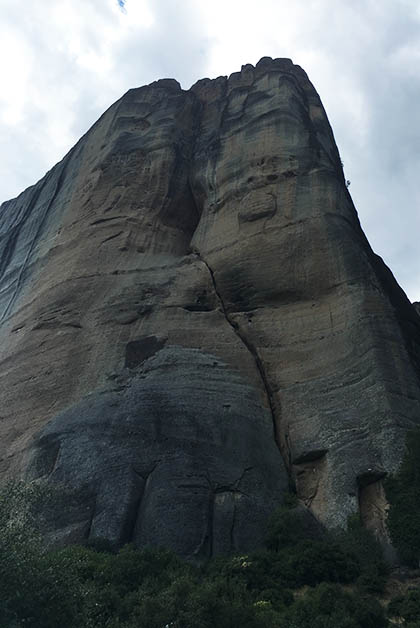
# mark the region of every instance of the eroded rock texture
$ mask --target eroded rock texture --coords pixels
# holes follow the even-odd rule
[[[61,485],[69,486],[89,499],[81,499],[70,523],[61,530],[61,534],[78,540],[88,537],[92,540],[105,538],[117,545],[130,541],[146,546],[155,544],[175,548],[180,554],[205,557],[259,544],[268,517],[278,503],[284,486],[284,468],[272,435],[272,420],[269,412],[263,408],[255,388],[215,357],[197,350],[171,346],[159,351],[131,374],[113,381],[116,385],[105,392],[93,393],[49,422],[38,437],[27,472],[30,478],[46,478]]]
[[[57,535],[64,539],[107,537],[115,543],[168,544],[187,556],[250,548],[262,538],[265,518],[281,500],[290,474],[301,500],[326,526],[345,525],[348,515],[360,508],[366,524],[384,534],[383,519],[386,506],[380,480],[401,461],[406,430],[420,422],[419,357],[420,319],[380,258],[373,254],[363,234],[345,183],[337,148],[321,102],[303,70],[286,59],[265,59],[226,78],[206,79],[184,92],[175,80],[167,79],[130,91],[114,104],[58,165],[33,187],[2,205],[0,213],[1,418],[2,472],[66,484],[86,495],[79,508],[61,517]]]

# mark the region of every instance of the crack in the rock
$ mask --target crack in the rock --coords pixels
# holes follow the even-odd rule
[[[193,553],[196,557],[204,550],[210,558],[213,556],[214,546],[214,517],[216,505],[216,496],[225,493],[231,494],[233,507],[232,519],[229,532],[230,548],[231,552],[235,549],[234,532],[236,521],[236,495],[248,495],[239,489],[239,485],[246,473],[252,470],[254,467],[246,467],[238,478],[231,483],[226,485],[220,485],[214,486],[208,470],[204,474],[207,484],[178,485],[181,487],[189,488],[193,487],[198,488],[209,488],[208,503],[207,525],[200,542]]]
[[[319,478],[311,493],[308,495],[302,500],[305,506],[310,510],[311,510],[312,504],[317,495],[319,487]]]
[[[291,469],[291,454],[288,436],[286,433],[284,440],[284,444],[280,442],[277,432],[276,412],[271,390],[262,361],[256,348],[250,342],[240,328],[239,324],[231,318],[224,303],[222,296],[219,291],[217,285],[213,270],[205,259],[201,255],[200,251],[196,247],[192,247],[192,253],[205,265],[208,270],[216,296],[219,302],[221,310],[227,322],[250,354],[252,355],[264,389],[272,419],[274,439],[288,469]]]
[[[144,472],[141,472],[133,466],[132,469],[134,476],[140,478],[142,482],[142,486],[141,486],[136,499],[133,501],[132,512],[127,521],[125,527],[126,529],[123,534],[123,542],[128,543],[133,542],[137,528],[139,524],[139,519],[140,511],[143,499],[152,474],[153,474],[160,461],[158,459],[149,469]]]
[[[123,233],[123,230],[121,230],[116,233],[109,236],[100,242],[99,246],[100,246],[105,243],[117,237]]]
[[[206,473],[207,486],[205,487],[209,489],[208,497],[207,512],[207,525],[206,525],[200,542],[193,552],[193,556],[199,556],[203,552],[207,554],[207,558],[211,558],[213,555],[213,546],[214,524],[215,493],[214,492],[208,473]]]
[[[89,541],[95,516],[96,515],[97,505],[97,495],[94,495],[94,500],[90,514],[88,525],[85,532],[85,541]]]
[[[230,529],[230,550],[231,552],[235,551],[235,545],[234,532],[236,521],[236,504],[235,495],[234,493],[232,497],[233,503],[233,508],[232,519]]]
[[[133,466],[132,469],[134,473],[138,476],[146,483],[161,461],[157,460],[151,465],[150,469],[146,470],[145,472],[141,472]]]

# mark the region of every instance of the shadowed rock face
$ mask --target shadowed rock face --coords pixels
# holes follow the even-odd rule
[[[286,59],[265,59],[226,78],[205,79],[184,92],[176,81],[167,79],[130,91],[112,106],[59,164],[33,187],[0,209],[1,472],[39,477],[86,492],[83,509],[59,520],[61,539],[105,536],[117,544],[133,538],[138,544],[167,544],[190,556],[250,547],[261,538],[264,519],[282,498],[288,470],[302,501],[326,526],[345,525],[348,515],[360,508],[365,523],[382,534],[385,505],[380,480],[400,464],[406,430],[420,423],[419,359],[420,318],[380,258],[373,254],[363,233],[345,183],[337,148],[321,102],[303,70]]]
[[[266,520],[278,503],[282,492],[286,489],[284,467],[272,436],[272,421],[269,411],[263,408],[255,388],[213,356],[194,349],[169,346],[144,362],[133,374],[114,380],[114,387],[101,393],[94,393],[50,421],[37,438],[27,472],[29,479],[45,478],[60,485],[70,486],[81,495],[88,495],[72,513],[71,523],[61,529],[59,537],[78,542],[105,538],[117,545],[133,541],[139,545],[169,546],[185,556],[201,558],[238,549],[251,548],[261,543]]]

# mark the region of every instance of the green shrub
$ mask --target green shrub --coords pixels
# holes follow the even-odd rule
[[[188,564],[169,551],[163,549],[141,550],[129,545],[116,552],[104,551],[107,545],[101,544],[91,548],[74,546],[52,551],[46,551],[36,530],[36,505],[42,496],[42,488],[33,485],[8,488],[0,497],[0,626],[6,628],[31,627],[42,628],[162,628],[167,625],[173,628],[235,628],[308,628],[380,628],[385,625],[382,610],[372,598],[345,593],[336,583],[353,582],[368,573],[364,559],[369,561],[369,569],[380,564],[378,549],[367,533],[352,525],[347,534],[318,540],[312,540],[301,515],[294,507],[280,509],[272,519],[267,537],[267,548],[245,555],[216,558],[200,568]],[[296,600],[291,590],[304,585],[316,587],[300,593]]]
[[[390,505],[387,522],[388,527],[393,544],[399,552],[401,560],[410,566],[415,567],[419,566],[420,552],[420,430],[414,430],[407,435],[406,452],[400,468],[397,473],[387,478],[384,484],[387,498]]]
[[[412,590],[403,595],[397,596],[392,599],[388,607],[388,615],[391,617],[396,617],[404,619],[407,622],[416,622],[420,621],[420,590]]]
[[[253,601],[269,601],[276,610],[283,609],[293,602],[293,596],[289,589],[290,580],[284,572],[284,561],[278,554],[262,550],[248,555],[214,558],[204,569],[204,574],[206,579],[222,578],[231,584],[247,590]]]
[[[383,591],[389,571],[389,567],[384,561],[382,548],[371,532],[363,527],[359,515],[354,515],[349,518],[347,531],[337,534],[337,541],[344,552],[351,556],[358,566],[359,572],[356,582],[361,589],[366,592],[375,594]]]
[[[337,585],[323,583],[296,601],[293,605],[283,616],[278,628],[384,628],[388,625],[382,608],[376,600],[345,592]]]
[[[42,487],[35,485],[26,485],[20,483],[16,485],[9,485],[4,488],[0,495],[0,625],[5,628],[17,626],[26,626],[36,628],[74,628],[78,621],[81,602],[81,592],[72,562],[61,556],[46,552],[42,544],[41,539],[32,525],[34,508],[44,496]]]
[[[306,538],[303,519],[294,507],[293,501],[287,505],[282,506],[277,509],[271,517],[268,523],[268,528],[265,541],[265,545],[269,551],[277,552],[284,548],[293,546],[300,541]]]
[[[313,586],[322,582],[332,582],[349,583],[354,581],[360,574],[360,567],[355,556],[345,550],[337,543],[329,541],[311,541],[307,540],[297,544],[293,553],[289,551],[285,557],[290,580],[294,579],[294,586],[310,585]]]
[[[285,586],[298,587],[306,584],[313,586],[324,581],[346,583],[354,582],[357,578],[359,586],[372,593],[382,592],[388,571],[382,555],[382,549],[371,533],[362,527],[358,515],[349,520],[348,530],[342,533],[326,535],[324,540],[313,540],[306,528],[302,516],[296,509],[282,507],[275,513],[270,522],[266,542],[266,547],[277,555],[275,560],[271,557],[268,561],[272,565],[264,567],[266,574],[274,571],[273,576],[281,579]]]

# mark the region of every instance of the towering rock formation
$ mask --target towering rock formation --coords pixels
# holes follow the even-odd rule
[[[167,544],[185,555],[203,556],[235,549],[247,549],[260,541],[266,518],[281,500],[290,476],[304,505],[326,526],[344,525],[349,514],[359,509],[366,523],[385,536],[381,479],[401,462],[406,430],[420,422],[420,319],[380,258],[372,253],[361,228],[344,180],[338,151],[321,101],[303,70],[288,60],[263,58],[255,68],[249,64],[228,78],[204,79],[185,92],[175,80],[166,79],[130,91],[109,109],[58,165],[34,186],[0,209],[1,472],[71,487],[76,497],[54,517],[57,536],[64,540],[105,537],[116,543]]]

